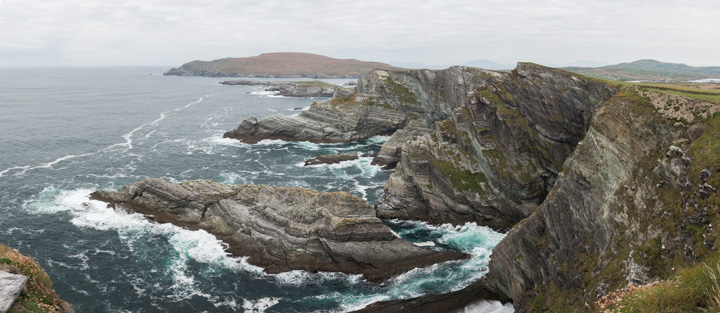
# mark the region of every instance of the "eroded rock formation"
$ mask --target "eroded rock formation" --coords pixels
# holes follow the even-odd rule
[[[456,300],[478,291],[514,301],[517,312],[583,312],[596,310],[596,299],[629,283],[645,283],[670,276],[674,268],[694,265],[717,252],[720,238],[720,160],[717,156],[720,149],[720,105],[714,103],[586,78],[575,74],[523,62],[509,74],[459,67],[438,71],[375,71],[359,81],[356,97],[382,103],[400,123],[375,160],[380,164],[398,167],[385,186],[385,195],[375,204],[379,217],[419,219],[436,223],[473,221],[499,229],[511,229],[503,241],[495,248],[484,286],[447,296]],[[457,303],[440,296],[431,296],[385,304],[374,308],[412,308],[423,303]],[[281,121],[282,127],[265,122],[265,128],[285,129],[299,120],[319,125],[320,117],[311,122],[306,117]],[[324,140],[325,132],[303,137],[285,131],[288,140]],[[355,124],[339,133],[352,134],[358,132]],[[348,141],[363,136],[336,136]]]
[[[345,152],[347,153],[333,154],[327,154],[316,157],[305,161],[305,166],[311,165],[328,164],[335,164],[339,163],[343,161],[355,160],[359,158],[358,153],[356,152]]]
[[[375,215],[371,207],[363,200],[344,192],[318,192],[310,189],[245,185],[225,185],[205,180],[184,182],[177,184],[158,179],[148,179],[115,191],[99,191],[92,194],[92,198],[103,201],[116,208],[125,208],[148,215],[155,220],[193,229],[204,229],[230,245],[228,251],[236,255],[249,257],[248,262],[265,268],[266,272],[275,273],[298,269],[312,272],[323,271],[332,271],[356,274],[361,273],[367,281],[379,282],[414,268],[467,257],[463,253],[448,251],[441,252],[419,247],[394,235]]]

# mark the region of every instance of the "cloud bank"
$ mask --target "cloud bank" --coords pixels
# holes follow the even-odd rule
[[[614,63],[647,58],[698,65],[720,65],[720,25],[717,21],[720,5],[719,1],[699,0],[685,6],[678,1],[646,0],[631,1],[513,0],[468,1],[464,0],[427,1],[371,0],[358,1],[312,0],[295,1],[215,0],[124,0],[59,0],[51,1],[29,0],[4,0],[0,5],[0,66],[64,65],[178,65],[194,59],[210,60],[226,57],[252,56],[265,52],[295,51],[316,53],[334,57],[389,62],[415,62],[427,64],[456,64],[482,59],[503,63],[530,61],[553,65],[568,64],[583,59]]]

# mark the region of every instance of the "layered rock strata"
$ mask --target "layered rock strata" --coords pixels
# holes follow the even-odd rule
[[[467,257],[463,253],[447,251],[440,252],[419,247],[394,235],[391,230],[375,217],[372,208],[363,200],[344,192],[330,193],[298,188],[243,185],[225,185],[205,180],[184,182],[176,184],[157,179],[148,179],[115,191],[99,191],[92,194],[93,199],[103,201],[116,208],[123,208],[142,213],[159,222],[167,222],[192,229],[204,229],[229,244],[228,251],[237,256],[248,256],[249,263],[264,267],[267,272],[274,273],[292,270],[327,271],[361,274],[368,281],[379,282],[414,268]]]
[[[360,141],[378,135],[390,135],[396,130],[403,127],[407,124],[407,120],[402,112],[390,106],[385,105],[385,101],[376,96],[370,95],[358,95],[354,94],[343,98],[336,98],[328,102],[314,103],[308,111],[303,111],[297,116],[273,115],[261,121],[254,117],[249,117],[242,122],[238,128],[225,133],[223,137],[242,140],[244,142],[252,144],[264,139],[278,139],[290,141],[308,141],[320,143],[333,143],[355,141]]]
[[[513,72],[487,78],[482,85],[466,86],[471,88],[453,91],[465,94],[465,100],[457,104],[448,119],[437,121],[433,131],[408,142],[402,147],[400,164],[385,186],[385,194],[377,203],[378,217],[389,218],[420,219],[436,223],[460,223],[472,221],[498,229],[506,229],[527,216],[542,202],[552,187],[566,157],[570,155],[583,136],[597,107],[613,95],[614,90],[598,82],[581,79],[569,73],[532,64],[521,63]]]
[[[639,284],[669,277],[673,269],[696,264],[716,253],[720,240],[720,214],[720,160],[716,151],[720,151],[720,106],[714,103],[586,78],[575,74],[523,62],[511,73],[497,73],[457,67],[442,71],[376,71],[359,81],[356,96],[372,95],[397,111],[404,120],[377,157],[387,164],[398,162],[396,171],[385,185],[385,195],[375,204],[379,217],[419,219],[436,223],[473,221],[499,229],[511,228],[504,240],[494,249],[484,290],[513,300],[517,312],[583,312],[596,310],[596,299],[629,283]],[[444,296],[428,296],[417,299],[383,304],[383,308],[441,302]],[[457,293],[448,297],[464,297]]]
[[[355,160],[359,158],[358,153],[356,152],[345,152],[347,153],[333,154],[327,154],[316,157],[305,161],[305,166],[313,165],[326,164],[336,164],[345,161]]]
[[[720,199],[716,191],[720,181],[720,159],[716,158],[720,133],[720,116],[706,119],[697,114],[697,123],[680,122],[653,104],[652,100],[663,95],[626,88],[599,108],[585,137],[564,164],[564,169],[548,197],[532,216],[515,226],[494,250],[488,277],[502,293],[512,298],[519,312],[564,310],[580,312],[596,310],[595,300],[630,283],[643,284],[669,277],[674,269],[696,264],[718,250],[718,231],[711,226],[720,222]]]

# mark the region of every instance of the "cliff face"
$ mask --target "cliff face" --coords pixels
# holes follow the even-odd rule
[[[465,85],[450,92],[466,96],[458,98],[448,119],[437,122],[433,132],[411,141],[403,147],[400,165],[385,186],[385,194],[377,203],[378,216],[386,218],[401,218],[420,219],[438,223],[459,223],[474,221],[497,228],[508,228],[531,213],[544,198],[552,187],[565,159],[583,137],[596,108],[615,92],[603,84],[578,78],[567,73],[529,64],[519,64],[516,71],[486,80],[482,85]]]
[[[254,143],[262,139],[305,140],[315,142],[343,142],[361,140],[377,135],[392,135],[373,162],[391,167],[400,162],[397,169],[385,186],[385,195],[377,203],[378,216],[382,218],[420,219],[436,223],[473,221],[499,229],[508,228],[531,213],[546,196],[562,168],[562,164],[585,134],[596,107],[612,96],[615,91],[601,83],[579,78],[568,73],[532,64],[521,64],[511,73],[500,73],[475,68],[455,67],[443,70],[374,71],[358,81],[355,94],[321,103],[316,103],[296,117],[276,115],[260,121],[250,116],[237,129],[227,132],[224,136]]]
[[[436,223],[473,221],[499,229],[511,228],[504,240],[494,249],[489,273],[484,281],[474,287],[497,298],[511,297],[518,312],[581,312],[597,310],[596,299],[629,283],[642,284],[670,276],[674,268],[696,264],[717,251],[720,235],[720,211],[720,153],[720,104],[648,91],[633,86],[608,83],[541,66],[521,63],[509,74],[459,67],[441,71],[375,71],[359,81],[356,96],[376,99],[401,122],[387,129],[398,128],[375,160],[382,164],[398,164],[385,187],[385,195],[375,204],[378,217],[418,219]],[[405,308],[436,300],[423,298],[398,305]]]
[[[628,89],[614,96],[599,109],[586,136],[564,164],[565,168],[548,197],[532,216],[515,226],[494,250],[488,276],[501,292],[513,298],[519,312],[546,310],[589,311],[598,309],[594,302],[602,295],[631,283],[643,284],[669,276],[674,268],[695,264],[717,250],[717,231],[711,225],[718,222],[720,202],[715,192],[719,182],[720,161],[717,157],[720,116],[688,125],[677,122],[650,101],[662,95]]]
[[[116,191],[100,191],[93,193],[92,198],[106,202],[113,207],[124,208],[150,215],[156,220],[194,229],[205,229],[230,245],[228,251],[236,255],[249,257],[248,262],[264,267],[267,272],[274,273],[299,269],[312,272],[321,271],[336,271],[355,274],[362,273],[368,281],[379,282],[414,268],[465,257],[463,253],[447,251],[441,252],[419,247],[397,236],[375,216],[371,207],[363,200],[344,192],[329,193],[299,188],[241,185],[225,185],[210,181],[190,181],[174,184],[158,179],[148,179]]]

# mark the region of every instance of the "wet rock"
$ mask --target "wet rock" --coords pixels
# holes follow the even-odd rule
[[[346,152],[348,153],[332,154],[327,154],[316,157],[305,161],[305,166],[311,165],[326,164],[335,164],[344,161],[355,160],[359,158],[357,152]]]
[[[167,222],[192,229],[204,229],[230,245],[228,251],[235,255],[248,257],[249,263],[264,267],[267,272],[275,273],[293,270],[320,271],[332,271],[363,275],[368,281],[379,282],[412,269],[450,260],[465,258],[465,254],[448,251],[440,252],[415,246],[406,240],[397,237],[376,217],[372,208],[363,200],[344,192],[320,192],[310,189],[245,185],[225,185],[205,180],[183,182],[176,184],[158,179],[148,179],[115,191],[99,191],[92,194],[93,199],[107,202],[109,206],[127,209],[142,213],[159,222]]]

